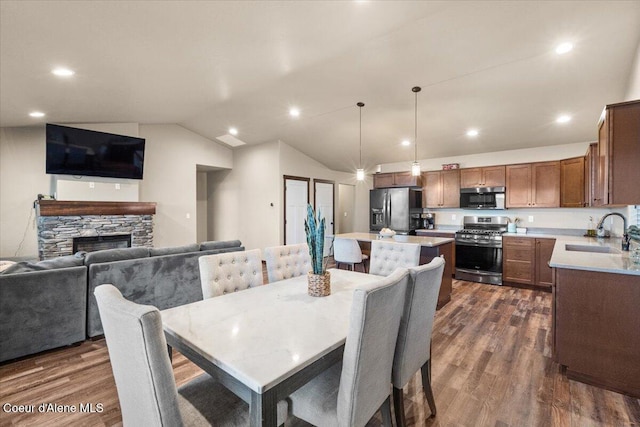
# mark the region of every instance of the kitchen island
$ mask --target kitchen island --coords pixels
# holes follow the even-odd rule
[[[358,241],[363,252],[369,254],[371,249],[371,241],[378,240],[399,242],[400,243],[416,243],[421,245],[420,261],[420,265],[428,263],[434,258],[439,256],[443,256],[445,260],[445,267],[442,282],[438,299],[437,309],[439,309],[451,300],[452,284],[452,278],[455,266],[453,262],[453,238],[447,238],[420,236],[404,235],[396,235],[390,238],[382,238],[380,235],[371,233],[346,233],[334,235],[337,238],[350,238]]]
[[[553,287],[553,344],[555,361],[565,367],[568,378],[603,387],[636,397],[640,397],[640,316],[637,311],[640,306],[640,265],[632,263],[629,252],[621,252],[621,239],[605,239],[558,236],[549,265],[555,268],[555,283]]]

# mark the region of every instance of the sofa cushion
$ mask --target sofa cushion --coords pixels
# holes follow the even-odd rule
[[[87,253],[85,257],[84,263],[87,267],[92,264],[110,262],[124,260],[143,258],[149,257],[149,249],[145,247],[138,247],[135,248],[110,249]]]
[[[7,268],[11,267],[11,266],[16,264],[16,262],[7,260],[0,260],[0,273],[4,272]]]
[[[178,254],[185,253],[198,252],[200,249],[199,245],[194,243],[189,245],[161,248],[149,248],[149,254],[151,257]]]
[[[237,247],[241,247],[241,242],[238,240],[233,240],[229,241],[214,241],[204,242],[200,243],[200,250],[203,251],[219,249],[223,249]]]
[[[84,265],[84,257],[80,254],[71,255],[53,258],[35,263],[26,261],[15,263],[4,270],[0,274],[11,274],[55,269],[82,266]]]

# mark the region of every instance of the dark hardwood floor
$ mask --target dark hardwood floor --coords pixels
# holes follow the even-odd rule
[[[640,426],[640,400],[568,380],[551,359],[551,294],[529,290],[454,281],[453,300],[437,313],[433,338],[433,385],[438,411],[437,417],[430,418],[418,374],[410,383],[404,396],[409,426],[576,426]],[[53,351],[0,366],[0,405],[35,405],[35,413],[11,414],[0,408],[0,425],[82,426],[119,425],[121,421],[115,385],[104,340],[85,342],[78,346]],[[81,403],[103,404],[103,412],[85,413],[38,413],[40,403],[52,403],[77,407]],[[179,354],[175,354],[173,364],[177,384],[182,384],[200,373],[198,368]],[[379,419],[373,419],[370,426],[379,425]],[[293,426],[306,425],[295,420]]]

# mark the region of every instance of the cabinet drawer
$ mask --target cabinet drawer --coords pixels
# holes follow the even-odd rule
[[[532,250],[526,247],[519,247],[508,247],[505,253],[505,259],[509,261],[513,260],[531,262],[533,258],[533,254],[534,254]]]
[[[505,262],[504,275],[504,280],[518,283],[531,284],[533,281],[533,272],[532,263],[527,261],[517,261],[509,260]]]
[[[531,248],[533,248],[535,244],[535,239],[533,238],[521,237],[523,238],[517,237],[505,237],[504,236],[503,241],[504,246],[521,246]]]

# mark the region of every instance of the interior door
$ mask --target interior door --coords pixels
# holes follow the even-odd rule
[[[333,240],[334,232],[334,209],[335,183],[332,181],[314,179],[314,204],[316,212],[320,212],[321,216],[325,218],[326,229],[325,230],[325,235],[324,256],[329,256],[332,252],[331,244]]]
[[[309,178],[289,177],[285,175],[285,189],[284,193],[285,203],[284,202],[285,210],[284,214],[285,228],[284,241],[286,245],[293,244],[306,243],[306,237],[304,227],[304,220],[306,216],[307,205],[309,200]]]

